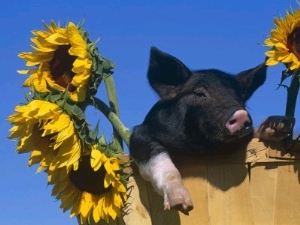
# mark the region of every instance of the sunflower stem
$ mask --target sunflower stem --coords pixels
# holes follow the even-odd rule
[[[299,79],[297,75],[293,75],[292,78],[290,86],[287,90],[287,97],[286,110],[285,115],[287,116],[294,117],[296,105],[297,98],[299,90]]]
[[[108,96],[110,108],[111,108],[112,112],[114,112],[117,117],[120,117],[119,113],[119,109],[118,104],[116,90],[114,82],[112,75],[111,75],[104,77],[105,88],[106,86],[106,91]],[[118,147],[123,148],[122,142],[122,138],[119,133],[116,129],[114,125],[113,127],[113,135],[115,140]]]
[[[299,91],[299,71],[292,76],[292,78],[291,83],[289,88],[287,90],[287,98],[286,107],[285,116],[292,117],[294,117],[295,113],[297,98]]]
[[[95,97],[94,98],[94,106],[103,113],[106,117],[111,123],[114,129],[120,137],[122,141],[123,139],[127,146],[129,146],[130,135],[131,135],[130,131],[127,127],[126,128],[122,122],[112,109],[105,103],[101,100]]]

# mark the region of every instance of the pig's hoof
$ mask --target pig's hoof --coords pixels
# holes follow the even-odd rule
[[[188,215],[189,213],[193,208],[194,207],[190,196],[188,190],[182,185],[171,184],[169,188],[168,186],[168,190],[164,197],[164,209],[167,210],[173,209],[176,210],[180,211],[185,214]]]
[[[191,201],[188,203],[180,204],[174,205],[176,206],[171,207],[171,209],[180,211],[186,215],[189,215],[189,211],[191,211],[194,207]]]
[[[291,117],[279,116],[270,116],[257,128],[255,130],[255,137],[257,137],[263,140],[270,141],[280,141],[290,136],[292,132],[295,122],[295,118]]]

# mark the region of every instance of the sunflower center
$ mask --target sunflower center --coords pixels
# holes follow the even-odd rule
[[[50,67],[50,71],[54,82],[64,88],[68,88],[68,91],[72,92],[76,90],[76,87],[71,84],[71,82],[75,74],[72,70],[74,61],[75,61],[76,57],[74,56],[69,55],[68,50],[70,49],[71,45],[60,45],[56,51],[55,50],[54,55],[52,59],[49,63]]]
[[[288,35],[287,40],[287,46],[290,52],[294,53],[295,56],[299,59],[300,59],[300,27],[294,29],[292,33]]]
[[[90,163],[90,156],[83,156],[80,162],[79,163],[79,168],[75,171],[72,170],[69,175],[69,178],[74,185],[79,189],[82,191],[84,191],[92,194],[99,195],[103,194],[111,189],[111,185],[107,188],[104,187],[104,179],[106,171],[104,167],[105,166],[101,166],[99,170],[95,171],[91,168]]]

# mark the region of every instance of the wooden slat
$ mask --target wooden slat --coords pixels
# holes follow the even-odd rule
[[[254,217],[254,224],[270,225],[274,223],[274,207],[276,194],[277,176],[277,162],[271,162],[267,163],[258,163],[251,168],[250,177],[251,200],[253,213]]]
[[[242,224],[246,225],[248,224],[252,224],[252,211],[251,207],[250,198],[249,179],[247,175],[247,168],[243,165],[238,164],[234,165],[217,165],[208,167],[208,174],[207,178],[210,185],[209,187],[208,204],[210,219],[210,224],[216,225],[220,224],[221,225]]]
[[[130,196],[127,202],[128,206],[125,210],[128,213],[123,216],[123,219],[125,223],[125,224],[136,225],[140,225],[142,224],[147,225],[151,225],[151,208],[149,204],[149,197],[147,185],[148,187],[149,183],[145,181],[138,175],[138,174],[133,177],[131,177],[128,185],[129,189]]]
[[[221,155],[213,155],[186,157],[178,156],[180,157],[174,157],[173,159],[177,167],[190,167],[196,165],[202,164],[223,163],[235,164],[236,163],[245,163],[268,162],[289,162],[300,161],[300,141],[296,141],[295,145],[293,141],[276,143],[262,142],[255,138],[248,144],[247,149],[237,150],[234,153]]]
[[[299,163],[295,164],[291,164],[279,165],[277,170],[278,170],[277,178],[275,206],[274,213],[274,225],[278,225],[287,224],[291,225],[294,224],[300,224],[300,215],[299,211],[300,207],[300,196],[299,173],[299,167],[300,169]]]
[[[180,224],[196,225],[203,224],[209,224],[209,213],[207,205],[208,205],[208,188],[209,184],[207,182],[207,166],[197,165],[193,167],[187,167],[180,170],[181,174],[184,180],[184,184],[189,191],[194,205],[194,209],[190,213],[188,216],[181,213],[179,214],[180,218]]]
[[[147,188],[148,190],[148,199],[150,208],[149,209],[151,220],[151,224],[169,224],[180,225],[179,212],[174,210],[168,211],[164,211],[163,202],[163,197],[157,194],[154,190],[152,186],[149,182],[147,182],[148,186]]]

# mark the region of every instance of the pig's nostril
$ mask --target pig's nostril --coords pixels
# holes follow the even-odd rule
[[[250,127],[252,126],[251,122],[247,121],[244,123],[244,127],[247,127],[245,128]]]
[[[230,133],[235,133],[241,129],[244,128],[248,129],[248,128],[252,126],[251,120],[249,117],[248,113],[244,110],[237,110],[231,117],[228,121],[227,120],[226,126]]]
[[[232,119],[234,120],[230,120],[229,123],[231,125],[236,123],[236,119]]]

